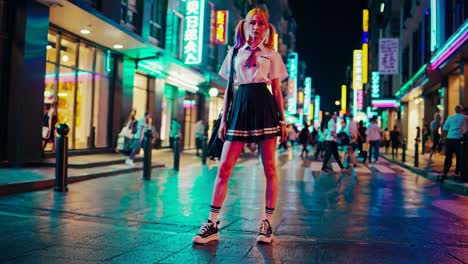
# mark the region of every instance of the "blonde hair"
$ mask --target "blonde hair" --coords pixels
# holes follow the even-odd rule
[[[254,8],[247,13],[246,17],[239,22],[236,27],[234,39],[235,39],[235,43],[234,47],[239,48],[243,46],[247,42],[248,36],[247,37],[246,23],[247,21],[247,25],[252,19],[255,14],[259,14],[263,16],[267,23],[268,27],[265,38],[262,42],[264,46],[270,49],[273,49],[274,41],[275,29],[273,25],[268,22],[268,16],[266,12],[262,9],[258,8]]]

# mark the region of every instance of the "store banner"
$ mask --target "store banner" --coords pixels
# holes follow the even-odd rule
[[[379,73],[382,75],[391,75],[399,73],[399,38],[380,38],[379,41]]]

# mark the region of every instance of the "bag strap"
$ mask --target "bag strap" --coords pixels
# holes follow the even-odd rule
[[[232,101],[233,96],[233,92],[234,74],[235,71],[234,66],[234,60],[238,52],[239,48],[233,48],[232,58],[231,59],[230,72],[228,81],[227,86],[227,93],[228,111],[229,111]]]

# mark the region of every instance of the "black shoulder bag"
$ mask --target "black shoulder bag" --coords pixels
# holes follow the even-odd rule
[[[207,156],[214,158],[220,158],[222,151],[224,142],[218,137],[219,128],[222,121],[222,109],[213,127],[208,146]],[[231,106],[233,95],[233,89],[234,63],[235,55],[236,57],[239,48],[234,48],[231,60],[230,70],[226,93],[228,106],[227,109],[226,118],[228,117]]]

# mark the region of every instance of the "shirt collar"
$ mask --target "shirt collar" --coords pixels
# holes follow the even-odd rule
[[[249,47],[253,50],[254,48],[249,46],[250,45],[246,42],[242,48],[240,49],[247,50],[248,47]],[[256,47],[255,48],[259,48],[262,52],[265,48],[264,45],[261,43]]]

